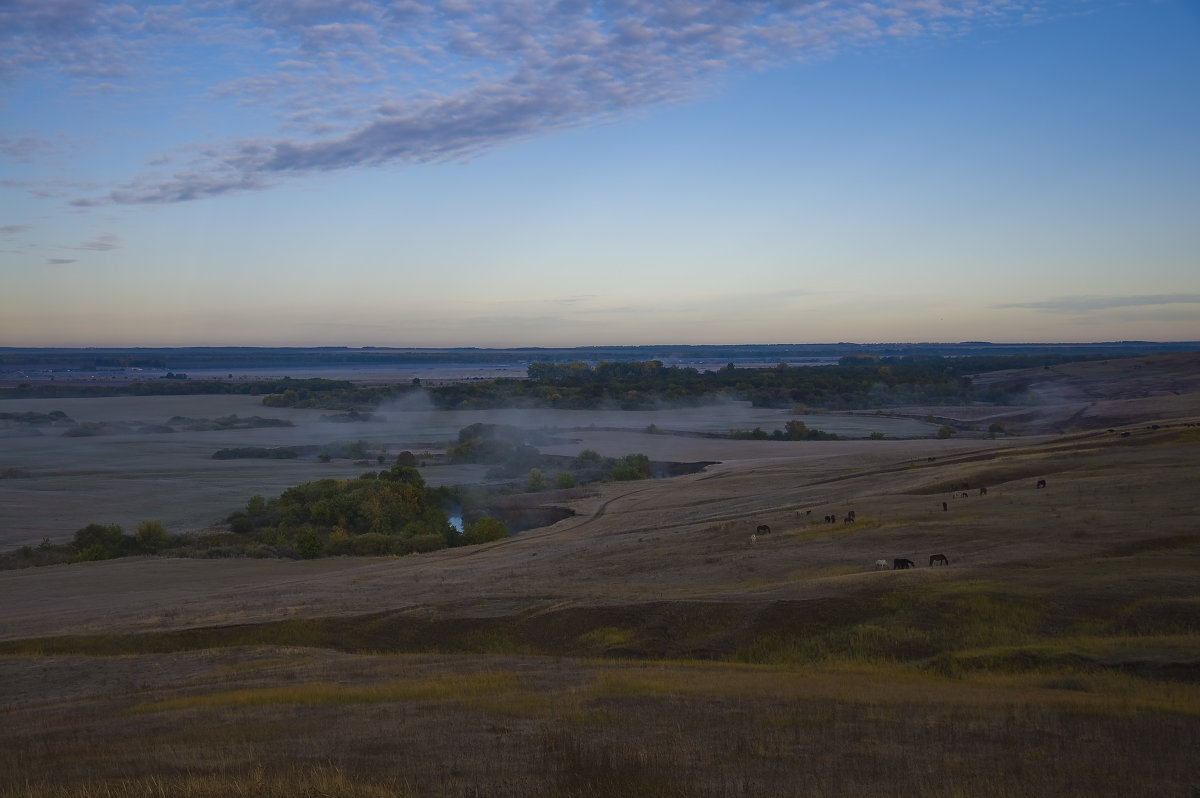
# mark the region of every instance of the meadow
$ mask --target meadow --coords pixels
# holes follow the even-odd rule
[[[644,432],[641,418],[618,429],[577,427],[568,446],[627,446],[632,437],[718,463],[683,477],[601,485],[573,497],[545,497],[571,507],[574,517],[494,543],[398,558],[330,558],[312,561],[200,560],[147,557],[0,572],[0,796],[368,795],[539,796],[661,795],[1188,796],[1200,786],[1200,566],[1200,403],[1195,392],[1147,390],[1120,398],[1114,389],[1147,369],[1126,372],[1099,365],[1068,369],[1062,374],[1095,396],[1005,411],[1032,431],[1020,436],[798,442],[734,441]],[[916,568],[876,570],[876,560],[912,559]]]

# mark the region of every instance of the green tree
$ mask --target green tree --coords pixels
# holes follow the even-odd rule
[[[378,533],[366,533],[352,538],[350,545],[353,554],[366,556],[387,554],[391,545],[391,539],[386,535]]]
[[[473,524],[469,524],[464,532],[463,542],[468,545],[473,545],[507,538],[507,527],[496,518],[486,517],[480,519]]]
[[[649,478],[652,474],[651,462],[645,454],[630,454],[617,460],[615,467],[608,474],[609,479],[616,481],[629,481]]]
[[[555,487],[559,489],[567,489],[575,487],[576,482],[574,476],[568,471],[558,471],[555,477]]]
[[[159,520],[144,520],[138,524],[135,536],[135,541],[139,549],[146,553],[156,553],[165,548],[168,542],[168,534],[165,524]]]
[[[324,553],[325,541],[317,530],[312,527],[303,527],[296,535],[294,542],[295,551],[300,557],[308,559],[319,557]]]
[[[784,437],[789,440],[803,440],[807,437],[808,429],[805,422],[797,420],[788,420],[784,426]]]
[[[546,479],[541,469],[536,467],[529,470],[526,481],[526,490],[529,492],[536,492],[544,490],[547,485]]]
[[[939,439],[947,439],[951,437],[955,434],[956,430],[952,427],[948,425],[944,425],[939,428],[937,435]]]
[[[79,561],[85,561],[109,559],[121,556],[125,536],[121,527],[116,524],[104,525],[93,523],[75,532],[73,546],[77,553],[75,559]]]

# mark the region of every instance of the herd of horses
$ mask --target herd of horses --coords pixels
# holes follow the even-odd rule
[[[917,567],[913,560],[905,558],[894,558],[890,567],[891,570],[903,570]],[[937,553],[929,556],[929,567],[949,565],[949,560],[945,554]],[[768,524],[759,524],[751,538],[751,542],[755,541],[758,536],[772,533]],[[960,488],[956,486],[953,494],[955,498],[969,498],[969,493],[960,489],[969,487],[964,482]],[[843,519],[843,523],[850,524],[856,521],[856,511],[850,510]],[[879,559],[874,563],[877,570],[890,569],[887,560]],[[839,517],[835,514],[824,515],[824,523],[837,523]],[[1038,479],[1035,484],[1035,489],[1046,489],[1046,479]],[[796,510],[797,517],[811,515],[811,509],[804,511]],[[980,487],[977,495],[986,496],[988,492],[987,487]],[[942,502],[943,511],[948,511],[948,503]]]
[[[916,564],[911,559],[903,558],[895,558],[890,567],[891,570],[902,570],[916,567]],[[949,565],[949,559],[943,554],[932,554],[929,559],[929,566],[944,565]],[[875,564],[876,570],[884,570],[889,569],[889,565],[885,559],[878,559]]]

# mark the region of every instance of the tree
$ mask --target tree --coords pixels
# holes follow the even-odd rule
[[[300,557],[308,559],[319,557],[324,553],[325,543],[319,532],[315,528],[306,526],[297,532],[294,542],[295,551]]]
[[[937,435],[939,439],[947,439],[954,435],[956,431],[954,428],[948,425],[944,425],[939,428]]]
[[[652,467],[648,456],[639,453],[627,455],[617,461],[616,466],[609,471],[608,478],[615,481],[629,481],[650,478],[652,474]]]
[[[546,479],[541,469],[536,467],[529,470],[526,481],[526,488],[528,492],[536,492],[544,490],[547,485]]]
[[[143,552],[151,554],[161,551],[168,544],[168,534],[164,523],[159,520],[145,520],[139,523],[135,536],[137,547]]]
[[[496,518],[486,517],[480,519],[473,524],[468,525],[463,537],[463,542],[468,545],[474,545],[507,538],[507,527]]]
[[[784,426],[784,437],[789,440],[804,440],[808,434],[808,429],[805,422],[797,420],[788,420]]]
[[[114,558],[121,556],[124,539],[123,530],[119,525],[115,524],[104,525],[93,523],[77,531],[74,536],[73,545],[77,553],[76,559],[82,561],[100,560]]]

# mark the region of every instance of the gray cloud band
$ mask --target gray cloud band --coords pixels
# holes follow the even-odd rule
[[[646,0],[485,2],[471,1],[368,3],[357,0],[240,0],[189,2],[154,7],[72,0],[14,0],[0,9],[0,75],[51,63],[67,73],[105,78],[134,73],[134,60],[164,56],[183,37],[249,53],[269,48],[276,57],[258,72],[205,89],[213,96],[266,102],[276,107],[281,131],[295,128],[297,135],[210,144],[183,169],[169,173],[156,169],[100,195],[75,199],[78,208],[110,203],[173,203],[265,188],[287,178],[326,170],[468,158],[525,138],[620,117],[637,110],[698,95],[733,67],[757,67],[826,55],[842,48],[899,38],[951,35],[978,24],[1027,23],[1038,6],[1017,0],[851,0],[833,3],[726,1],[658,3]]]

